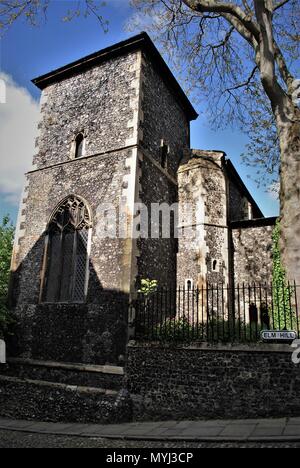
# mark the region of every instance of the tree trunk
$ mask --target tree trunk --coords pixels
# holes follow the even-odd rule
[[[281,154],[281,191],[280,195],[281,205],[281,243],[282,261],[287,273],[288,280],[295,281],[300,287],[300,110],[287,98],[285,101],[284,109],[275,113],[279,133]]]
[[[277,124],[280,143],[281,159],[281,191],[280,195],[281,205],[281,243],[282,263],[286,270],[288,280],[296,281],[300,287],[300,111],[283,89],[278,80],[275,67],[275,51],[273,27],[273,0],[254,0],[256,16],[260,29],[260,35],[256,52],[256,60],[260,69],[261,81],[265,91],[270,100]],[[288,69],[284,69],[284,76]]]

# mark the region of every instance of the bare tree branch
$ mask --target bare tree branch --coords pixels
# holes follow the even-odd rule
[[[232,3],[222,2],[218,2],[214,0],[182,0],[186,5],[193,10],[205,13],[206,12],[212,12],[219,13],[226,16],[226,18],[230,21],[235,18],[245,29],[258,41],[260,32],[257,23],[252,20],[249,14],[246,14],[239,6]],[[235,23],[236,26],[236,20]]]
[[[251,9],[250,5],[249,5],[247,0],[242,0],[244,7],[248,15],[249,13],[252,17],[253,14],[253,11]]]
[[[276,11],[291,1],[289,0],[284,0],[280,2],[274,6],[273,11]]]
[[[21,17],[25,17],[28,22],[33,25],[36,25],[41,16],[46,16],[47,10],[53,2],[52,0],[0,0],[0,29],[4,30],[8,28]],[[104,32],[107,32],[108,23],[100,13],[100,9],[104,6],[96,0],[79,0],[77,4],[72,8],[67,10],[66,14],[63,19],[65,21],[70,21],[73,19],[82,15],[86,17],[91,14],[95,16],[99,22]]]
[[[227,32],[223,41],[218,44],[214,45],[212,45],[212,48],[215,49],[217,48],[226,46],[235,30],[236,29],[232,26],[228,32]]]
[[[258,66],[255,66],[251,73],[251,74],[248,79],[244,82],[234,86],[230,88],[225,89],[224,91],[227,92],[231,92],[238,89],[246,87],[248,87],[251,83],[255,75],[258,70]]]
[[[108,32],[108,21],[106,21],[102,15],[100,15],[98,11],[99,7],[96,5],[95,4],[94,0],[85,0],[87,12],[89,12],[93,14],[99,22],[104,32]]]

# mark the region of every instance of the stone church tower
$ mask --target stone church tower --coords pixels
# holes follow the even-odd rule
[[[126,41],[108,48],[33,80],[34,84],[42,91],[39,133],[33,167],[27,175],[27,182],[22,201],[12,265],[12,306],[18,319],[18,327],[12,348],[15,355],[40,360],[99,364],[123,362],[128,336],[128,307],[141,278],[156,279],[160,286],[174,287],[187,282],[200,286],[206,281],[227,283],[249,275],[258,260],[267,277],[270,270],[270,256],[260,253],[255,245],[251,245],[254,230],[259,234],[263,248],[269,241],[274,220],[264,220],[262,214],[233,167],[222,152],[190,151],[190,121],[197,118],[196,112],[148,36],[143,33]],[[141,211],[134,209],[139,202],[150,210],[152,204],[173,204],[177,202],[203,206],[202,244],[183,239],[141,238],[135,235],[141,228]],[[121,206],[124,231],[121,236],[121,223],[116,223],[116,236],[101,236],[105,216],[113,212],[119,213]],[[183,219],[181,229],[187,228]]]
[[[174,239],[133,240],[131,233],[139,224],[138,213],[134,213],[134,204],[140,202],[150,207],[151,203],[173,203],[177,201],[177,170],[184,153],[189,149],[190,121],[198,116],[148,36],[142,34],[33,80],[34,84],[42,90],[39,134],[33,168],[27,175],[27,182],[22,201],[19,230],[17,236],[13,261],[13,305],[19,320],[18,348],[22,356],[40,359],[102,363],[117,359],[123,355],[126,336],[128,301],[138,278],[156,278],[161,285],[175,284],[177,251]],[[98,235],[103,219],[98,212],[100,203],[125,207],[127,236],[105,239]]]

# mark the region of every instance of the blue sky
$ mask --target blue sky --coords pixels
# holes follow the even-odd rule
[[[132,13],[126,0],[110,0],[108,5],[103,11],[109,22],[109,32],[105,35],[95,17],[77,18],[66,24],[61,19],[70,5],[78,3],[71,0],[52,0],[52,5],[48,11],[47,20],[36,27],[30,27],[24,20],[16,22],[1,41],[1,73],[8,85],[7,104],[0,104],[0,216],[9,212],[15,221],[17,213],[17,201],[20,196],[22,181],[21,174],[30,168],[29,161],[34,153],[34,130],[38,114],[39,90],[31,83],[31,79],[102,48],[133,35],[125,31],[124,25]],[[263,189],[257,189],[256,184],[248,178],[250,169],[242,165],[240,155],[244,150],[247,138],[238,131],[212,131],[205,121],[205,115],[201,114],[200,118],[192,124],[192,144],[193,148],[224,150],[234,163],[246,184],[266,216],[274,216],[278,214],[278,203],[272,195],[265,193]]]

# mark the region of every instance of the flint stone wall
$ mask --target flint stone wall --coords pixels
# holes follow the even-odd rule
[[[103,367],[102,373],[97,366],[91,365],[62,364],[55,362],[33,361],[24,359],[16,359],[10,358],[5,366],[0,366],[0,375],[11,377],[16,377],[23,380],[29,380],[49,382],[79,387],[90,387],[118,391],[122,389],[124,376],[120,368],[109,368]]]
[[[149,209],[149,238],[137,240],[138,253],[137,266],[138,280],[145,278],[156,279],[160,286],[175,287],[176,281],[176,269],[177,241],[174,237],[174,228],[171,232],[171,238],[163,239],[157,239],[151,238],[150,224],[151,204],[161,204],[166,203],[169,207],[178,201],[177,170],[181,159],[184,153],[189,147],[189,121],[177,98],[167,85],[161,75],[157,70],[155,64],[148,60],[147,56],[143,53],[141,85],[141,114],[143,118],[142,131],[142,136],[139,149],[141,156],[140,166],[141,170],[139,200]],[[170,147],[167,161],[167,165],[164,169],[161,165],[160,149],[162,142]]]
[[[6,377],[0,376],[0,416],[7,418],[18,419],[30,421],[34,420],[41,421],[75,423],[87,423],[110,424],[126,422],[130,421],[132,416],[132,406],[131,401],[127,392],[123,390],[119,392],[107,391],[100,391],[99,389],[74,387],[59,384],[21,380],[11,377]]]
[[[86,155],[91,155],[117,149],[125,146],[125,141],[132,136],[133,128],[129,129],[127,124],[133,117],[133,110],[129,102],[135,95],[135,89],[131,87],[131,83],[136,77],[135,65],[137,60],[138,51],[109,61],[56,83],[50,85],[43,91],[41,107],[41,119],[39,125],[39,136],[37,141],[38,151],[34,159],[34,163],[39,170],[52,164],[58,164],[68,161],[72,156],[72,150],[74,139],[78,133],[83,131],[86,137],[85,148]]]
[[[292,363],[292,349],[288,346],[274,352],[272,346],[233,349],[229,347],[200,349],[194,348],[178,348],[156,345],[145,346],[131,343],[128,349],[127,377],[128,387],[134,402],[134,418],[140,420],[177,420],[206,418],[210,419],[287,417],[300,415],[300,368]]]
[[[154,202],[158,205],[165,203],[169,207],[176,203],[177,199],[177,187],[148,159],[144,157],[141,184],[141,191],[140,196],[143,203],[148,209],[149,219],[148,227],[149,229],[149,238],[142,238],[137,241],[139,252],[139,256],[137,260],[139,279],[143,279],[147,278],[156,279],[161,287],[175,287],[176,281],[176,263],[177,241],[174,237],[174,230],[171,229],[171,238],[152,238],[151,233],[151,225],[150,221],[155,219],[151,215],[151,206]],[[156,224],[159,228],[160,223]]]
[[[270,284],[272,281],[272,271],[273,267],[272,248],[273,246],[272,235],[274,228],[274,224],[267,226],[257,226],[242,228],[232,229],[232,239],[234,266],[234,279],[236,284],[241,283],[252,284],[250,283],[263,284],[265,283]]]
[[[234,221],[249,220],[249,202],[245,195],[241,193],[241,192],[234,182],[231,180],[229,180],[229,211],[230,221]]]
[[[192,279],[195,287],[201,287],[207,281],[211,284],[228,282],[228,237],[227,220],[226,181],[222,166],[222,159],[223,153],[208,151],[192,150],[192,159],[184,159],[180,166],[178,178],[179,186],[179,200],[182,205],[187,204],[192,205],[193,214],[192,225],[193,232],[190,236],[190,221],[181,220],[185,235],[179,241],[177,276],[178,285],[183,286],[187,279]],[[197,233],[194,229],[198,223]],[[214,270],[214,262],[216,262]]]
[[[190,125],[186,115],[174,94],[165,83],[160,74],[156,69],[155,65],[148,60],[145,54],[142,69],[142,92],[143,130],[143,139],[141,145],[148,152],[156,162],[160,165],[160,148],[162,139],[169,147],[170,152],[168,158],[168,172],[175,177],[176,177],[178,167],[185,150],[189,148],[190,140]]]

